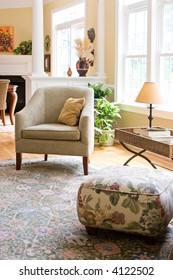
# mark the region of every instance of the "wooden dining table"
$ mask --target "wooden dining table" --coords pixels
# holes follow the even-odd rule
[[[7,93],[10,97],[9,115],[10,117],[11,124],[14,125],[14,117],[15,119],[14,114],[15,110],[18,97],[17,93],[16,91],[18,86],[17,85],[13,85],[9,84]]]

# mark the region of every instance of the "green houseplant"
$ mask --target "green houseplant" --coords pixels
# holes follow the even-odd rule
[[[99,145],[104,145],[108,143],[108,141],[110,138],[114,138],[114,135],[110,132],[112,132],[112,123],[118,119],[116,118],[121,118],[119,111],[120,112],[119,104],[116,102],[110,102],[105,98],[101,98],[103,99],[98,99],[94,109],[95,113],[95,119],[94,123],[95,131],[95,138],[96,140]]]
[[[27,40],[29,41],[22,41],[16,49],[14,49],[13,53],[17,55],[32,55],[32,40]]]
[[[100,83],[94,84],[92,84],[88,83],[88,87],[92,88],[94,91],[94,99],[97,99],[95,100],[103,98],[110,96],[113,93],[111,88],[108,87]]]

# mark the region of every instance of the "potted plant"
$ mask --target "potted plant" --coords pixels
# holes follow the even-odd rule
[[[97,99],[100,99],[105,98],[111,95],[113,94],[111,93],[113,93],[111,88],[106,86],[105,85],[100,83],[94,84],[92,84],[88,83],[88,87],[92,88],[94,91],[94,98],[96,101],[97,103]]]
[[[114,131],[112,128],[112,124],[117,118],[121,118],[119,105],[117,102],[110,102],[105,98],[101,98],[103,99],[98,99],[97,103],[96,103],[94,111],[95,111],[95,118],[94,122],[95,132],[95,144],[104,145],[112,145],[114,141]]]
[[[32,55],[32,40],[27,40],[29,41],[22,41],[16,49],[14,49],[13,53],[16,55]]]

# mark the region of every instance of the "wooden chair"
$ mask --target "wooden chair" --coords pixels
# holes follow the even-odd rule
[[[0,117],[2,118],[2,122],[4,126],[6,125],[5,116],[6,103],[7,95],[8,88],[10,81],[11,80],[3,79],[5,80],[0,79]]]

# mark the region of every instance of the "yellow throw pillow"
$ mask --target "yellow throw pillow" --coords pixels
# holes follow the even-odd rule
[[[74,98],[70,97],[72,98],[67,99],[62,109],[58,118],[58,121],[61,123],[66,124],[72,126],[74,126],[78,124],[82,108],[84,107],[85,103],[85,98]]]

